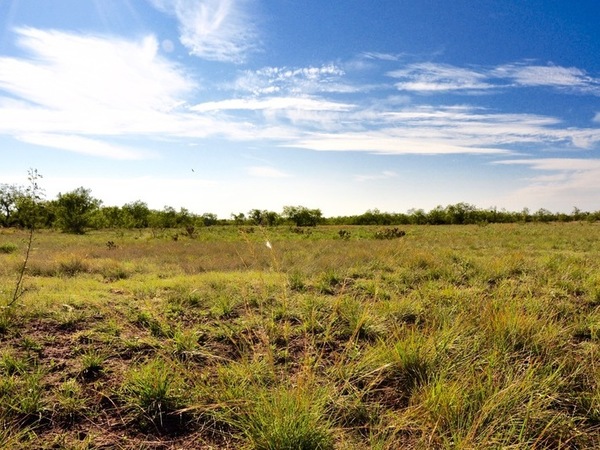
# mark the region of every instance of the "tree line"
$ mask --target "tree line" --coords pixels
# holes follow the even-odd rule
[[[543,208],[533,212],[526,208],[518,213],[495,208],[481,209],[466,203],[437,207],[427,212],[421,209],[410,210],[406,213],[389,213],[374,209],[358,215],[331,217],[325,218],[320,209],[313,209],[302,206],[284,206],[281,212],[253,209],[246,213],[232,213],[230,219],[220,219],[213,213],[194,214],[185,208],[176,209],[167,205],[161,210],[150,209],[146,203],[140,200],[117,206],[104,206],[101,200],[93,197],[90,189],[81,187],[66,193],[59,193],[56,199],[45,200],[28,188],[12,184],[0,184],[0,227],[30,228],[34,225],[39,228],[56,228],[65,232],[81,234],[90,229],[120,228],[137,229],[158,229],[183,228],[192,233],[195,228],[222,225],[272,226],[287,225],[299,227],[309,227],[319,225],[379,225],[383,226],[417,224],[441,225],[454,224],[482,224],[489,223],[593,221],[600,220],[600,212],[584,212],[575,207],[570,214],[551,212]]]

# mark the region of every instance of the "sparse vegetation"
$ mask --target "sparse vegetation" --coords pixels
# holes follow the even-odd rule
[[[319,225],[302,234],[287,224],[266,228],[255,224],[252,233],[238,227],[216,226],[196,232],[166,231],[165,237],[179,232],[179,240],[155,238],[151,229],[88,231],[84,236],[38,229],[26,268],[27,294],[0,313],[0,447],[9,449],[54,448],[394,449],[399,448],[467,449],[484,448],[596,448],[600,446],[600,373],[596,359],[600,350],[600,244],[596,222],[548,223],[530,223],[448,226],[357,226]],[[17,251],[0,252],[0,289],[9,300],[22,266],[22,249],[29,230],[2,229],[0,243]],[[392,238],[374,239],[376,233],[388,230]]]

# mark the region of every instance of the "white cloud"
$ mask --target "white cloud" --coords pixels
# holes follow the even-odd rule
[[[27,52],[23,57],[0,57],[0,134],[8,134],[30,142],[55,148],[62,144],[64,150],[99,155],[110,158],[137,158],[151,156],[146,152],[98,141],[117,136],[142,136],[149,139],[167,136],[180,137],[204,137],[226,132],[230,136],[249,136],[253,131],[251,126],[242,122],[235,126],[190,112],[185,108],[186,98],[196,89],[196,84],[176,65],[160,57],[157,52],[158,43],[152,35],[138,40],[126,40],[108,36],[86,35],[26,28],[16,29],[19,46]]]
[[[399,61],[402,56],[402,54],[396,54],[376,52],[362,52],[361,55],[364,58],[373,60],[390,61]]]
[[[246,59],[249,52],[255,51],[259,48],[258,37],[258,31],[248,11],[248,0],[150,0],[155,7],[164,12],[175,16],[179,23],[180,41],[194,55],[204,59],[229,62],[240,63]]]
[[[41,134],[26,134],[15,136],[19,140],[31,144],[59,149],[94,156],[104,157],[113,159],[130,160],[148,159],[154,156],[151,152],[140,150],[74,135],[48,134],[39,133]]]
[[[446,92],[463,93],[484,92],[491,89],[504,89],[512,87],[534,87],[545,86],[563,89],[567,88],[595,95],[600,95],[600,80],[587,75],[583,70],[573,67],[568,68],[554,65],[537,65],[524,62],[507,64],[491,68],[482,67],[472,68],[466,68],[437,63],[415,63],[387,73],[388,76],[399,79],[395,85],[399,90],[426,93]]]
[[[510,64],[497,67],[490,74],[500,78],[508,78],[514,80],[518,85],[525,86],[579,87],[588,85],[593,80],[585,74],[585,72],[574,67],[568,68],[550,65],[546,66],[519,64]]]
[[[527,206],[546,207],[551,204],[554,210],[569,211],[575,206],[591,211],[598,210],[597,195],[600,190],[600,159],[566,158],[548,158],[546,159],[518,159],[498,161],[494,164],[503,165],[525,165],[536,171],[547,172],[554,172],[550,174],[546,174],[532,177],[526,180],[526,186],[511,193],[502,200],[509,204],[518,204],[523,207]]]
[[[30,59],[0,57],[0,88],[9,92],[14,96],[36,105],[59,110],[69,109],[83,112],[90,107],[94,110],[102,107],[132,110],[143,109],[169,110],[178,103],[183,95],[194,86],[176,66],[157,56],[158,43],[152,35],[137,41],[129,41],[116,38],[75,34],[56,31],[47,31],[31,28],[16,29],[19,46],[30,53]]]
[[[273,167],[267,166],[253,166],[247,168],[248,174],[254,177],[267,178],[286,178],[290,176],[290,175]]]
[[[395,111],[359,111],[345,113],[337,130],[329,133],[321,132],[307,133],[288,145],[316,150],[347,151],[360,151],[391,154],[505,154],[514,152],[513,147],[530,148],[559,144],[563,145],[576,145],[587,140],[587,144],[600,140],[600,130],[568,129],[557,127],[561,124],[556,118],[526,114],[501,114],[464,106],[448,107],[408,106]]]
[[[174,113],[196,85],[177,66],[157,56],[157,40],[150,35],[134,42],[106,36],[93,36],[25,28],[17,29],[18,44],[28,52],[27,56],[18,58],[0,57],[0,133],[23,135],[53,133],[72,136],[77,134],[101,136],[125,134],[167,132],[182,128]],[[2,89],[10,97],[1,97]]]
[[[270,98],[258,99],[254,98],[232,99],[214,102],[208,102],[199,104],[191,107],[190,109],[195,111],[202,112],[230,110],[288,110],[319,111],[346,111],[351,109],[355,106],[349,104],[336,102],[327,101],[322,99],[306,97],[268,97]]]
[[[462,68],[445,64],[425,63],[410,64],[405,68],[392,71],[387,73],[388,76],[401,80],[394,85],[400,90],[420,92],[463,91],[467,90],[474,91],[490,89],[494,86],[486,82],[487,75],[475,70]]]
[[[353,178],[359,182],[363,182],[377,180],[383,180],[397,177],[398,176],[396,172],[386,170],[381,172],[382,173],[368,175],[364,174],[357,175]]]
[[[307,138],[299,139],[288,146],[324,151],[360,151],[381,154],[394,155],[409,154],[432,155],[465,154],[510,154],[511,152],[505,149],[491,147],[471,146],[456,144],[449,141],[430,139],[407,138],[402,136],[402,130],[387,130],[383,131],[376,131],[356,133],[315,134]]]
[[[536,170],[555,171],[560,171],[564,172],[569,171],[596,171],[600,170],[600,159],[565,158],[547,158],[543,159],[521,159],[503,160],[495,162],[495,164],[506,165],[526,165]],[[598,183],[600,186],[600,177]]]
[[[327,92],[353,92],[358,89],[342,82],[342,78],[345,74],[344,70],[334,64],[328,64],[318,67],[304,67],[298,68],[276,67],[267,67],[254,71],[247,70],[242,72],[233,84],[234,91],[245,92],[255,95],[271,95],[277,93],[284,95],[297,94],[304,95]]]

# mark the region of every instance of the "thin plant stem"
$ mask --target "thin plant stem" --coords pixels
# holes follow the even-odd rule
[[[17,280],[11,301],[7,305],[9,308],[16,303],[19,298],[27,291],[23,289],[23,285],[24,275],[26,270],[32,246],[34,233],[34,227],[32,223],[29,234],[26,250],[25,257],[23,262],[20,268]]]

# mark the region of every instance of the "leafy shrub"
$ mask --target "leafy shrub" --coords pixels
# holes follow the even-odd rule
[[[345,240],[349,240],[351,236],[351,234],[349,231],[342,229],[338,231],[338,235],[340,239]]]
[[[383,240],[385,239],[389,240],[391,239],[400,238],[406,235],[406,232],[397,228],[398,227],[393,227],[395,228],[385,228],[387,229],[377,231],[374,235],[375,239],[379,239]]]

